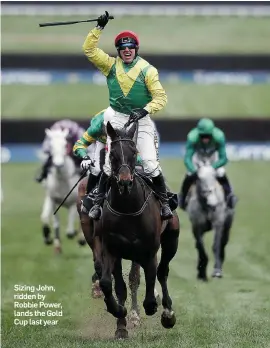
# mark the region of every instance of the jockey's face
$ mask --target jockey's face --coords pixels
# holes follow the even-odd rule
[[[202,143],[204,144],[208,144],[211,140],[211,135],[201,135],[200,138]]]
[[[136,53],[134,46],[135,45],[130,45],[129,47],[125,46],[120,46],[119,51],[120,56],[124,63],[128,64],[133,62],[132,61],[134,60]]]

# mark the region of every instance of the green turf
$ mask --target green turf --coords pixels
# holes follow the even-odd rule
[[[270,304],[269,291],[270,278],[269,273],[270,256],[269,251],[270,240],[269,227],[269,203],[270,187],[267,183],[269,178],[269,164],[265,162],[239,162],[228,165],[228,172],[240,200],[238,206],[229,244],[226,250],[226,260],[224,266],[224,278],[220,280],[210,280],[208,284],[201,284],[196,279],[196,253],[189,223],[185,214],[181,212],[181,234],[178,253],[171,264],[171,272],[169,278],[169,287],[178,321],[174,329],[167,331],[160,326],[160,311],[153,317],[145,317],[142,305],[144,290],[144,281],[142,277],[139,296],[142,319],[142,327],[130,331],[130,340],[126,342],[118,342],[111,340],[115,329],[115,321],[105,310],[105,306],[102,300],[94,300],[90,298],[90,276],[93,271],[90,250],[86,247],[80,249],[74,241],[67,240],[63,234],[63,254],[57,258],[53,253],[52,248],[43,245],[39,218],[43,195],[43,188],[33,182],[33,176],[38,164],[6,164],[2,166],[2,179],[4,194],[2,211],[2,346],[10,348],[57,348],[94,347],[98,348],[135,347],[154,348],[158,347],[209,348],[268,348],[270,342],[269,319]],[[48,296],[48,301],[62,302],[63,316],[56,327],[14,327],[13,322],[13,288],[15,284],[37,285],[41,284],[54,285],[56,292]],[[162,165],[172,190],[178,190],[180,181],[184,174],[183,164],[178,160],[163,160]],[[213,234],[209,233],[205,238],[210,260],[208,272],[213,268],[213,256],[211,250]],[[62,211],[61,217],[62,223],[65,216]],[[260,180],[251,181],[259,176]]]
[[[172,84],[165,83],[164,87],[168,95],[168,104],[164,110],[154,116],[156,118],[166,116],[172,118],[209,116],[214,118],[223,117],[270,117],[270,105],[269,101],[270,91],[270,85],[233,86],[221,85],[198,85],[187,83]],[[95,114],[108,106],[108,96],[107,87],[89,84],[68,85],[64,84],[54,84],[56,85],[44,86],[6,85],[2,86],[2,118],[49,118],[53,119],[66,117],[77,118],[87,118]]]
[[[270,27],[269,18],[207,17],[151,17],[143,16],[139,17],[125,16],[109,22],[102,38],[101,47],[111,52],[114,51],[113,38],[119,32],[125,29],[133,30],[139,34],[141,41],[141,52],[156,53],[253,53],[270,53],[270,47],[269,43]],[[75,16],[71,17],[7,16],[2,16],[2,52],[63,52],[80,53],[84,39],[90,29],[94,27],[94,24],[79,24],[70,26],[39,28],[38,24],[42,22],[73,20]],[[75,18],[82,19],[79,15]],[[86,13],[86,17],[91,15]]]

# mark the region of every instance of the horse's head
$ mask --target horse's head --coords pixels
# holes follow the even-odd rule
[[[111,163],[112,175],[116,178],[120,193],[126,192],[130,192],[132,187],[136,161],[137,155],[137,151],[135,143],[133,139],[136,130],[136,126],[135,122],[129,130],[124,129],[120,130],[115,130],[108,121],[106,128],[107,132],[111,139],[111,143],[110,158]]]
[[[215,209],[218,203],[218,198],[216,192],[217,185],[216,180],[216,172],[214,168],[212,167],[210,163],[206,163],[202,165],[198,169],[197,173],[198,179],[197,181],[198,193],[200,197],[205,203],[209,208]]]
[[[63,166],[64,165],[65,157],[67,153],[67,137],[69,133],[68,129],[61,130],[63,129],[57,129],[53,130],[47,129],[45,131],[50,141],[50,149],[52,158],[52,162],[54,166],[59,168]]]

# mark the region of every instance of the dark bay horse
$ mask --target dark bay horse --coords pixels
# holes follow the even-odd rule
[[[127,294],[127,290],[122,273],[122,259],[130,260],[138,264],[144,269],[146,286],[145,298],[143,304],[146,315],[154,315],[157,310],[157,302],[154,292],[156,276],[162,287],[162,304],[164,309],[161,318],[162,325],[166,328],[172,328],[175,324],[176,318],[172,308],[172,301],[169,295],[167,284],[167,280],[169,272],[169,264],[177,252],[179,232],[179,222],[176,211],[170,221],[162,222],[160,212],[160,203],[150,186],[135,171],[135,165],[137,153],[136,145],[133,139],[137,125],[133,124],[129,130],[115,130],[108,121],[106,128],[111,140],[111,146],[110,157],[112,172],[110,179],[110,188],[103,206],[103,213],[100,221],[95,222],[95,233],[98,237],[96,249],[100,250],[99,256],[102,264],[102,272],[100,284],[108,311],[117,318],[117,324],[116,337],[123,338],[127,337],[126,320],[127,311],[125,305]],[[118,300],[117,304],[112,292],[112,273],[115,280],[115,291]],[[161,244],[161,259],[157,267],[157,254]]]
[[[101,246],[97,232],[100,228],[100,224],[96,223],[96,234],[95,231],[93,220],[90,219],[87,214],[83,214],[81,211],[81,201],[86,192],[88,178],[86,177],[80,182],[78,190],[77,206],[77,210],[80,218],[81,227],[88,245],[91,249],[93,254],[93,260],[94,264],[95,272],[92,277],[92,298],[100,298],[104,296],[100,288],[99,281],[102,275],[101,267]],[[137,297],[137,293],[140,283],[140,267],[141,266],[132,261],[129,276],[129,285],[131,293],[131,311],[129,315],[129,323],[133,326],[138,326],[140,322],[139,311]],[[158,293],[156,292],[157,299],[159,299]]]

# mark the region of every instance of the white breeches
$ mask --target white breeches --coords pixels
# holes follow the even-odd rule
[[[205,156],[198,154],[200,153],[196,153],[193,155],[192,162],[197,170],[201,163],[206,163],[204,162],[209,161],[211,164],[218,160],[218,153],[216,152],[210,156]],[[217,177],[223,177],[225,174],[225,168],[223,167],[221,167],[217,169],[216,170]],[[192,173],[188,173],[189,176]]]
[[[91,173],[96,176],[98,176],[101,170],[100,166],[101,160],[100,161],[101,150],[105,148],[105,144],[101,142],[97,141],[96,142],[90,145],[88,149],[88,154],[91,159],[94,163],[94,166],[91,166]]]
[[[149,115],[148,115],[138,121],[137,140],[137,149],[139,153],[143,163],[144,171],[151,176],[154,177],[158,176],[161,172],[161,170],[158,159],[158,143],[155,139],[156,135],[155,126]],[[124,127],[125,123],[129,120],[129,116],[115,111],[109,106],[104,113],[104,122],[105,126],[109,120],[111,124],[115,129],[120,129]],[[105,159],[104,171],[108,176],[111,175],[111,169],[109,157],[111,140],[109,136],[107,136],[107,144],[108,148]]]

